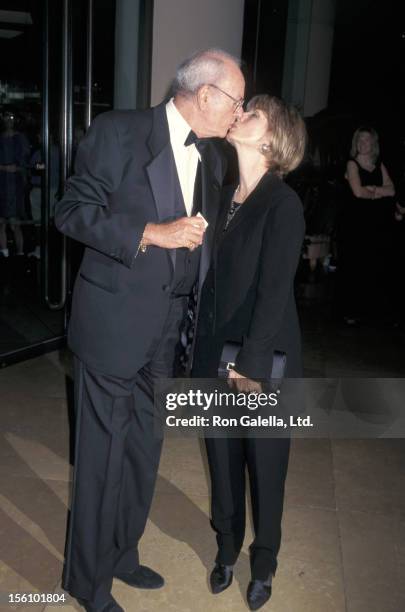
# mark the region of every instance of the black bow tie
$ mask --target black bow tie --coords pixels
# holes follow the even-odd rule
[[[190,130],[190,131],[184,143],[184,146],[189,146],[197,143],[199,139],[193,130]]]
[[[195,145],[200,154],[208,142],[208,138],[201,138],[197,137],[197,136],[193,130],[190,130],[190,131],[184,143],[184,146],[191,146],[189,145],[195,144]]]

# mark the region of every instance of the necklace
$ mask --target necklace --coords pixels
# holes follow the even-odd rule
[[[228,210],[227,219],[226,217],[225,225],[223,229],[224,233],[227,230],[230,223],[237,212],[241,207],[243,205],[232,200]]]
[[[234,192],[228,211],[227,217],[223,231],[227,231],[229,225],[235,215],[249,196],[254,190],[265,173],[259,176],[249,188],[248,192],[242,201],[238,201],[237,196],[240,192],[240,184],[238,184]]]
[[[266,172],[265,172],[259,176],[254,182],[253,184],[249,186],[246,195],[242,198],[238,197],[239,196],[240,196],[240,184],[238,184],[236,188],[234,193],[233,200],[234,201],[240,204],[243,204],[246,199],[247,199],[257,186],[260,181]],[[236,199],[237,197],[241,201],[237,201]]]

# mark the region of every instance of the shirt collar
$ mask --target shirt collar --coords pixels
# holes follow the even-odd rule
[[[184,146],[184,143],[191,129],[189,125],[177,108],[174,103],[174,99],[172,98],[166,103],[166,111],[169,128],[170,138],[171,143],[174,145],[180,146],[180,145]]]

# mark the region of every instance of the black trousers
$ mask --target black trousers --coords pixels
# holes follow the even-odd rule
[[[228,565],[235,564],[243,544],[246,520],[245,499],[245,472],[247,467],[249,475],[253,522],[255,538],[250,547],[250,562],[252,579],[267,580],[270,574],[275,574],[277,567],[277,560],[281,539],[281,523],[283,508],[285,482],[288,466],[290,438],[206,438],[206,444],[212,487],[211,524],[217,535],[218,552],[216,562]]]
[[[162,439],[156,436],[154,430],[153,383],[157,378],[172,377],[176,345],[179,340],[179,330],[185,314],[186,298],[174,298],[171,303],[162,338],[151,349],[149,362],[131,379],[122,379],[96,372],[75,358],[76,451],[71,513],[66,548],[63,587],[75,597],[98,602],[103,601],[111,589],[114,572],[134,571],[139,563],[137,547],[144,530],[152,499],[162,447]]]

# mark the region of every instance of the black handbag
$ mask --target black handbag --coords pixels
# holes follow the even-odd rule
[[[218,377],[223,378],[228,378],[229,370],[234,368],[239,350],[241,349],[241,344],[234,342],[226,342],[223,348],[218,369]],[[277,379],[279,380],[284,378],[287,358],[286,353],[279,351],[274,351],[273,356],[273,362],[271,368],[269,366],[269,374],[266,380],[269,381]]]

